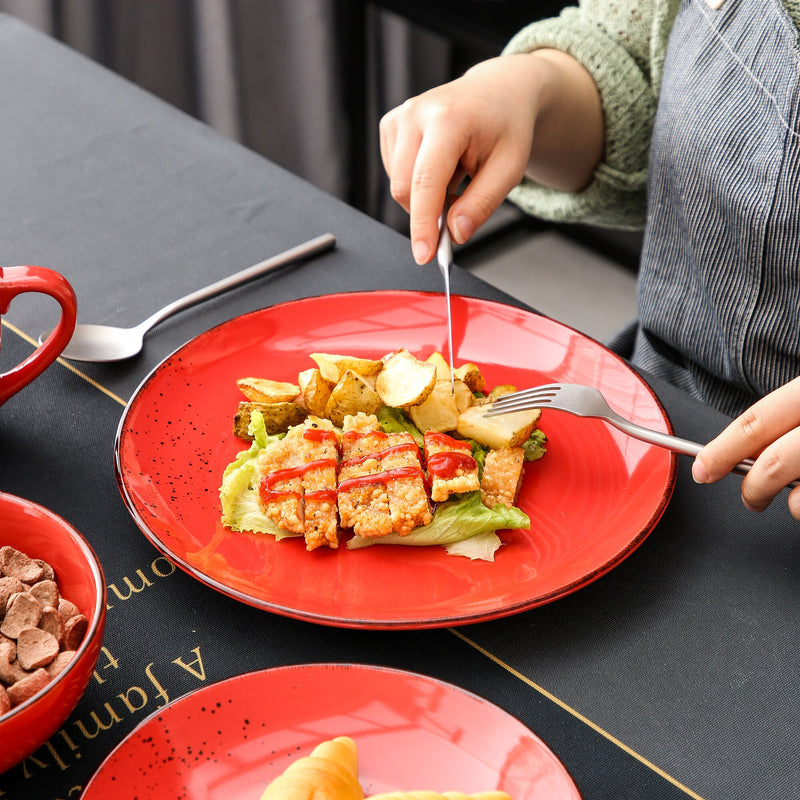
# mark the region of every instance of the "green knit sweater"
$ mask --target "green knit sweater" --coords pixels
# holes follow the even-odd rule
[[[579,222],[618,228],[642,228],[645,218],[648,155],[669,34],[680,5],[680,0],[581,0],[579,6],[566,8],[558,17],[533,23],[514,36],[505,49],[504,53],[520,53],[546,47],[565,51],[581,62],[593,76],[601,94],[606,126],[605,155],[589,186],[578,194],[549,189],[526,179],[510,193],[508,198],[529,214],[554,221]],[[789,16],[800,28],[800,0],[783,0]]]

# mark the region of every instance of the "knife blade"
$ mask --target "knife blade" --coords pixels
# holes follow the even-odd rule
[[[439,238],[437,250],[437,260],[443,279],[447,313],[448,353],[448,361],[450,365],[451,379],[451,391],[455,395],[454,382],[454,373],[452,327],[452,321],[450,287],[450,273],[453,260],[452,242],[450,233],[447,224],[447,202],[439,219]]]

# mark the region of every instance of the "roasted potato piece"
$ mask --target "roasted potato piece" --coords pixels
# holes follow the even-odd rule
[[[451,366],[440,352],[436,351],[429,356],[426,360],[427,363],[432,363],[436,366],[437,374],[437,380],[446,380],[449,382],[451,378]]]
[[[457,424],[459,413],[456,398],[452,391],[451,382],[449,377],[445,380],[437,380],[433,389],[423,403],[410,407],[408,413],[411,419],[421,432],[431,431],[439,432],[454,431]]]
[[[459,414],[466,409],[475,405],[475,397],[467,384],[463,381],[455,377],[454,383],[456,403]]]
[[[299,373],[298,378],[299,387],[301,391],[303,404],[312,415],[324,417],[327,403],[335,384],[323,378],[319,368],[310,368]]]
[[[237,379],[237,385],[247,400],[255,402],[269,403],[292,402],[300,393],[300,387],[295,384],[267,379],[250,377]]]
[[[375,388],[377,379],[377,375],[365,375],[358,373],[366,385],[370,387],[375,392]]]
[[[384,404],[391,407],[404,408],[422,404],[432,391],[436,382],[436,368],[434,364],[420,361],[404,348],[386,357],[383,368],[378,374],[375,389]]]
[[[251,414],[255,411],[260,411],[264,417],[265,427],[268,434],[284,432],[290,427],[301,423],[307,415],[307,411],[297,404],[292,402],[266,403],[247,401],[241,401],[234,417],[233,426],[234,435],[240,438],[249,440],[253,438],[248,432]]]
[[[365,377],[375,375],[381,371],[384,363],[380,360],[374,360],[352,356],[323,353],[311,353],[310,357],[318,366],[321,374],[324,379],[336,384],[348,370]]]
[[[476,398],[476,404],[486,405],[503,396],[517,391],[517,387],[513,385],[498,385],[491,390],[489,394],[484,397]]]
[[[455,430],[460,412],[473,404],[473,396],[466,384],[459,380],[454,381],[455,393],[449,377],[437,380],[431,393],[424,402],[408,409],[408,414],[418,429],[423,432],[427,431],[446,432]]]
[[[487,396],[487,399],[491,402],[501,397],[515,392],[519,389],[514,385],[507,384],[505,385],[498,385],[493,388]]]
[[[469,388],[473,392],[477,392],[481,393],[485,392],[486,386],[485,380],[483,375],[479,368],[474,363],[466,363],[456,368],[454,372],[456,378],[461,379]]]
[[[467,438],[471,438],[488,447],[498,449],[520,445],[529,438],[542,412],[538,409],[527,410],[491,417],[484,416],[488,408],[488,404],[481,404],[467,409],[459,415],[456,429],[459,434]]]
[[[348,369],[334,387],[327,402],[324,415],[337,427],[341,427],[344,421],[344,417],[362,412],[368,415],[377,413],[381,405],[381,400],[377,394],[361,376]]]

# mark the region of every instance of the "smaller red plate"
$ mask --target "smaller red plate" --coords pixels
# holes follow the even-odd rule
[[[484,699],[452,685],[422,675],[380,667],[344,664],[320,664],[283,667],[241,675],[203,688],[174,701],[139,724],[107,758],[85,788],[82,800],[182,798],[186,800],[259,800],[265,787],[299,757],[306,755],[320,742],[343,734],[354,739],[359,749],[359,777],[365,796],[395,790],[460,791],[466,793],[494,790],[506,791],[515,800],[580,800],[581,795],[562,763],[543,742],[514,717]]]

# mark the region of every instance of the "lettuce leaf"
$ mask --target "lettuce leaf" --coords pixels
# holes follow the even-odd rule
[[[493,562],[495,553],[503,543],[494,531],[489,531],[474,535],[465,540],[445,545],[445,549],[449,555],[466,557],[472,560],[480,560]]]
[[[487,560],[494,560],[494,553],[501,542],[494,532],[503,529],[530,528],[530,518],[517,507],[509,508],[499,504],[490,509],[482,504],[480,492],[471,492],[439,505],[430,524],[416,528],[406,535],[391,534],[376,538],[353,536],[346,544],[350,550],[377,544],[392,544],[412,546],[444,545],[449,553]],[[469,545],[470,538],[478,540]],[[450,547],[457,544],[461,545],[456,548]]]
[[[482,480],[486,456],[490,449],[473,439],[465,439],[470,444],[471,454],[475,460],[478,468],[478,472],[479,480]]]
[[[402,410],[384,405],[379,410],[376,416],[382,428],[385,433],[409,433],[420,448],[424,447],[424,438],[422,434],[406,414]]]
[[[534,461],[543,457],[546,452],[546,436],[543,431],[537,428],[532,433],[528,440],[522,446],[525,453],[524,458],[525,461]]]
[[[268,517],[261,511],[258,501],[258,479],[257,464],[259,452],[271,442],[283,438],[284,434],[268,435],[266,431],[262,414],[255,410],[252,415],[249,430],[254,439],[249,449],[240,452],[235,460],[226,467],[219,492],[222,510],[222,524],[236,531],[250,531],[275,535],[277,540],[300,535],[282,530]]]

